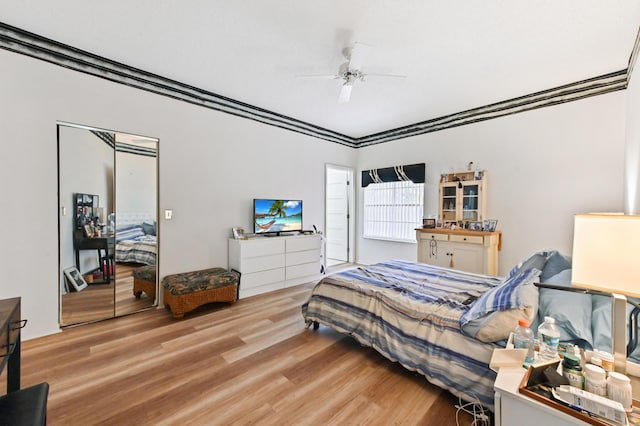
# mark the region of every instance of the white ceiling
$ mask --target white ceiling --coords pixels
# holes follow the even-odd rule
[[[150,0],[95,2],[83,0],[0,0],[0,21],[127,65],[351,136],[356,138],[625,69],[640,25],[640,2],[636,0],[446,0],[330,0],[320,1],[290,0]],[[405,74],[405,79],[373,79],[356,83],[349,104],[337,103],[340,81],[299,79],[298,75],[335,73],[343,61],[342,48],[357,41],[372,46],[363,68],[366,72]]]

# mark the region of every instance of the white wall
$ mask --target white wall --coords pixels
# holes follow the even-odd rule
[[[227,265],[227,241],[232,225],[250,229],[253,197],[279,197],[304,200],[304,228],[324,223],[324,163],[336,163],[355,167],[356,150],[199,107],[99,79],[0,49],[0,128],[3,132],[0,147],[1,214],[0,219],[2,281],[0,285],[0,299],[21,296],[23,317],[30,319],[22,337],[26,339],[58,331],[58,257],[56,120],[159,138],[159,159],[160,209],[174,209],[173,221],[160,220],[160,276],[193,269]]]
[[[622,210],[624,142],[625,130],[625,91],[609,94],[410,138],[400,141],[359,149],[358,170],[421,162],[426,162],[425,214],[437,214],[438,178],[441,173],[464,170],[470,161],[488,172],[487,217],[498,219],[498,228],[503,231],[503,246],[499,256],[500,274],[504,275],[521,259],[539,249],[553,248],[567,254],[571,253],[573,230],[573,215],[581,212]],[[358,238],[358,262],[371,263],[392,257],[416,260],[416,245]],[[362,197],[360,197],[358,218],[362,215]],[[360,222],[358,235],[362,235]]]
[[[625,165],[625,187],[624,208],[625,214],[640,214],[640,71],[637,70],[640,63],[640,54],[635,59],[635,63],[629,65],[633,67],[633,71],[630,77],[627,91],[626,126]]]
[[[23,316],[30,321],[23,335],[25,339],[58,331],[58,268],[56,120],[159,138],[160,209],[174,209],[173,221],[160,220],[160,276],[182,271],[227,264],[226,240],[233,225],[251,229],[252,198],[288,198],[304,200],[304,228],[324,223],[324,163],[331,163],[363,169],[421,162],[427,162],[426,214],[436,213],[438,174],[465,168],[469,160],[488,171],[488,216],[497,219],[505,237],[499,263],[502,274],[527,254],[541,248],[555,248],[569,254],[571,247],[573,213],[600,210],[621,210],[626,95],[624,91],[357,150],[217,112],[92,77],[2,50],[0,88],[0,124],[3,140],[0,146],[1,213],[0,218],[2,280],[0,298],[22,296]],[[390,258],[416,259],[416,245],[358,239],[356,248],[357,262],[368,263]],[[361,196],[357,214],[361,216]]]
[[[117,213],[146,213],[150,217],[155,216],[156,210],[157,162],[156,157],[152,157],[123,152],[116,152],[115,158],[117,171],[116,176],[116,207]]]

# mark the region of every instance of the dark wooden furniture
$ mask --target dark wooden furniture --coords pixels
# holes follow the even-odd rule
[[[46,425],[46,411],[49,385],[45,382],[20,390],[21,329],[26,325],[27,321],[21,319],[21,298],[0,299],[0,357],[0,373],[7,366],[7,394],[0,397],[0,425],[24,426],[29,425]]]
[[[20,388],[20,368],[21,346],[20,331],[26,324],[26,320],[21,320],[20,298],[0,299],[0,373],[7,366],[7,393],[18,391]]]
[[[97,250],[99,264],[103,274],[104,283],[109,283],[111,278],[111,271],[112,267],[115,241],[113,237],[97,237],[89,238],[84,234],[84,230],[75,229],[74,232],[73,239],[75,254],[76,267],[80,272],[80,265],[79,254],[81,250]]]

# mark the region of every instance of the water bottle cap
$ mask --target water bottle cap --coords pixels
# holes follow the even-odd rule
[[[526,319],[522,319],[522,318],[518,320],[518,325],[522,327],[529,327],[531,322]]]
[[[554,318],[549,316],[545,316],[544,318],[544,322],[551,323],[555,323],[555,319]]]

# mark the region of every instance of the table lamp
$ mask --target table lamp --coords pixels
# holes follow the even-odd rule
[[[626,373],[627,319],[627,303],[626,296],[640,297],[640,215],[613,214],[580,214],[575,216],[571,284],[578,287],[612,293],[612,315],[611,319],[612,333],[612,350],[614,357],[615,371]]]

